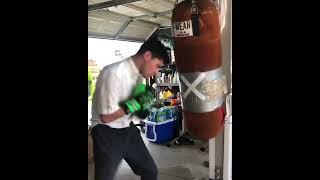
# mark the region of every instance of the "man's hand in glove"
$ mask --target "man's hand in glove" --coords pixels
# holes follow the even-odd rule
[[[147,86],[139,84],[135,89],[133,95],[133,97],[121,104],[121,105],[127,114],[132,114],[137,116],[142,119],[144,119],[148,116],[150,112],[149,111],[150,107],[152,106],[155,101],[154,93],[153,93],[151,88]]]

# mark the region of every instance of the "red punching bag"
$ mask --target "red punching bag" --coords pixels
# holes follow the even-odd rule
[[[207,140],[216,136],[223,127],[224,117],[222,107],[224,100],[224,91],[226,80],[222,68],[222,59],[221,40],[219,18],[219,14],[213,0],[185,0],[174,7],[172,17],[172,28],[174,43],[174,52],[177,69],[179,76],[181,87],[185,128],[194,136],[200,139]]]

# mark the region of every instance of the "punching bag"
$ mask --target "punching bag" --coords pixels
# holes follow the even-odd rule
[[[222,128],[224,120],[223,106],[225,97],[224,93],[226,81],[222,68],[222,57],[221,40],[218,10],[212,0],[185,0],[176,5],[172,14],[172,29],[174,44],[174,52],[177,70],[179,74],[180,83],[182,95],[182,105],[185,124],[185,128],[195,137],[203,140],[207,140],[216,136]]]

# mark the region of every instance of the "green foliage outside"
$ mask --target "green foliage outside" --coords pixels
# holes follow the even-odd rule
[[[92,75],[90,71],[88,71],[88,101],[91,101],[92,99],[93,94],[95,89],[95,85],[94,84]]]

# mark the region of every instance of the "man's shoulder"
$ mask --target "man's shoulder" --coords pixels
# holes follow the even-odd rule
[[[106,66],[102,69],[101,73],[106,74],[117,72],[115,71],[119,68],[120,62],[115,62],[117,63],[110,64]]]
[[[117,67],[118,65],[119,67],[120,62],[117,62],[104,66],[102,71],[106,71],[111,70]]]
[[[128,58],[125,59],[106,66],[102,69],[100,73],[104,76],[111,76],[122,77],[124,72],[128,70],[129,64],[130,63],[128,63],[130,59]]]
[[[122,60],[108,65],[103,68],[103,71],[106,71],[111,70],[109,71],[115,70],[122,67],[127,65],[130,60],[130,58],[127,58]]]

